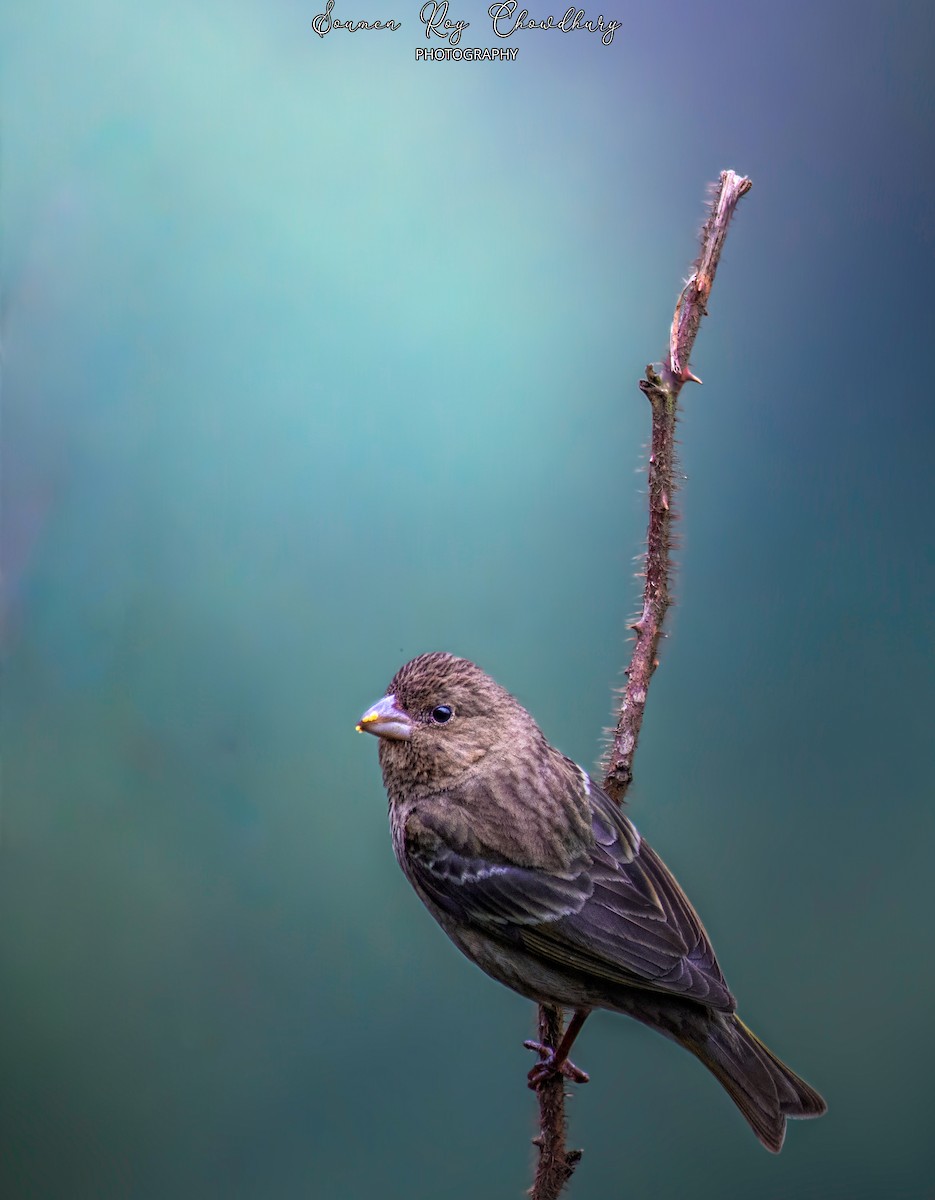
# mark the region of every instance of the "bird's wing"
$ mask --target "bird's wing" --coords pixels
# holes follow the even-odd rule
[[[682,996],[730,1013],[736,1007],[699,916],[668,869],[623,813],[594,782],[589,783],[594,838],[589,876],[593,891],[578,911],[520,931],[520,942],[553,964],[609,982],[635,985]]]
[[[451,844],[450,829],[426,815],[407,828],[406,847],[407,871],[416,885],[443,911],[507,942],[518,943],[555,968],[591,977],[599,985],[640,987],[673,994],[730,1012],[735,1005],[700,920],[672,875],[622,812],[596,785],[589,781],[594,840],[564,872],[556,873],[495,860]]]
[[[451,836],[456,832],[451,826],[434,819],[432,813],[424,813],[407,821],[405,869],[417,886],[440,908],[458,920],[486,928],[489,932],[502,935],[514,927],[537,926],[579,912],[593,890],[590,878],[591,857],[585,853],[562,874],[519,866],[504,860],[475,853]]]

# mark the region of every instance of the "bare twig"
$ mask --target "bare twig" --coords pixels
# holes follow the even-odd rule
[[[534,1200],[554,1200],[570,1178],[582,1154],[582,1150],[566,1149],[565,1080],[559,1073],[541,1084],[537,1092],[540,1116],[540,1132],[532,1141],[540,1149],[534,1182],[530,1194]],[[563,1015],[561,1009],[552,1006],[540,1005],[538,1011],[538,1039],[545,1046],[559,1046],[563,1032]]]
[[[649,683],[657,663],[658,644],[670,599],[669,582],[671,574],[671,523],[674,515],[675,471],[675,432],[679,392],[686,381],[702,382],[687,369],[691,352],[706,307],[729,224],[738,201],[753,186],[749,179],[727,170],[721,174],[701,236],[701,253],[677,303],[671,327],[667,361],[658,367],[650,365],[639,385],[652,405],[652,432],[648,474],[649,488],[649,516],[642,610],[633,625],[635,640],[621,695],[616,726],[605,757],[604,789],[620,805],[633,778],[632,763],[643,719]],[[538,1088],[540,1131],[534,1142],[540,1153],[531,1194],[532,1200],[554,1200],[570,1178],[581,1156],[581,1150],[566,1150],[565,1079],[557,1075]],[[554,1007],[539,1006],[539,1040],[547,1046],[559,1046],[563,1031],[563,1013]]]
[[[636,635],[620,703],[616,727],[605,760],[604,790],[618,803],[622,803],[632,779],[632,763],[642,723],[650,678],[657,664],[657,648],[669,602],[670,552],[675,487],[675,433],[678,397],[684,382],[697,379],[688,369],[688,361],[714,279],[728,224],[740,198],[752,187],[751,181],[731,171],[722,172],[701,237],[701,254],[679,298],[672,323],[668,359],[658,371],[650,364],[639,386],[652,404],[652,434],[649,464],[649,519],[642,610],[632,627]]]

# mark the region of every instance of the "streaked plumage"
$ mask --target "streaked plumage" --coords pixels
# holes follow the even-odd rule
[[[782,1146],[786,1116],[809,1117],[826,1111],[823,1099],[766,1049],[736,1017],[734,1002],[699,918],[669,871],[625,816],[583,770],[552,747],[520,703],[471,662],[442,652],[414,658],[395,675],[385,697],[363,715],[359,728],[380,735],[380,756],[397,859],[419,896],[454,943],[489,975],[537,1002],[563,1005],[582,1014],[599,1007],[626,1013],[684,1045],[712,1071],[733,1098],[762,1142],[774,1152]],[[559,1068],[575,1079],[584,1074],[552,1055],[529,1074],[533,1084]]]

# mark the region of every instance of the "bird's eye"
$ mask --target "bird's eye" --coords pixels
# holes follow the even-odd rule
[[[453,709],[448,705],[437,705],[431,712],[431,718],[434,723],[439,724],[445,724],[453,717]]]

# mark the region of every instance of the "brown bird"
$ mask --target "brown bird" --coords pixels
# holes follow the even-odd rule
[[[377,735],[396,858],[420,898],[457,947],[490,976],[532,1000],[574,1011],[558,1048],[529,1043],[542,1057],[528,1075],[531,1088],[557,1073],[583,1083],[588,1077],[567,1059],[572,1044],[591,1009],[603,1008],[629,1015],[684,1046],[711,1071],[733,1099],[761,1142],[774,1153],[782,1147],[787,1117],[815,1117],[826,1111],[824,1099],[769,1051],[735,1015],[735,1005],[700,919],[672,875],[624,814],[583,769],[554,749],[520,703],[472,662],[443,652],[415,657],[398,671],[385,695],[362,716],[357,729]]]

